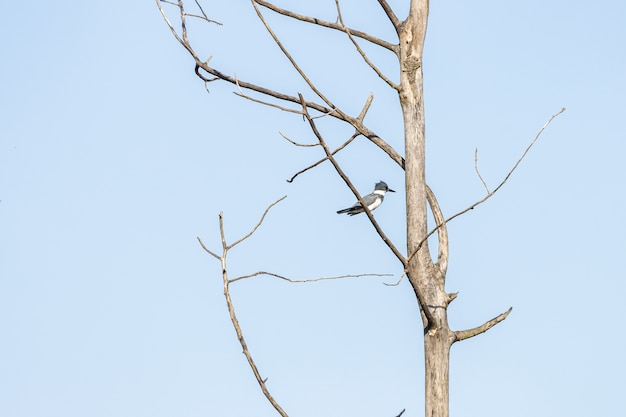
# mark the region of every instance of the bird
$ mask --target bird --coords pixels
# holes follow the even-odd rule
[[[362,197],[362,201],[366,204],[369,210],[371,211],[375,209],[381,205],[384,199],[384,195],[388,192],[395,192],[394,190],[390,189],[384,181],[381,181],[377,183],[376,182],[374,190],[372,193]],[[337,214],[341,214],[346,213],[351,216],[364,212],[364,209],[358,201],[354,205],[348,208],[337,211]]]

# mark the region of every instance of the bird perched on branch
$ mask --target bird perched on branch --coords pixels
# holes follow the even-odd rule
[[[371,211],[375,209],[381,205],[384,199],[384,195],[388,192],[396,192],[389,188],[385,182],[381,181],[377,183],[376,182],[374,190],[372,193],[362,197],[362,200],[368,208]],[[348,208],[337,211],[337,214],[341,214],[346,213],[351,216],[364,212],[364,209],[358,201],[353,206]]]

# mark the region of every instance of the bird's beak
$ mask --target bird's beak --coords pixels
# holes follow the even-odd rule
[[[394,190],[390,189],[386,190],[389,192],[396,192]]]

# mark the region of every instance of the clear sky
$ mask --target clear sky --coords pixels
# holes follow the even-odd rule
[[[285,194],[288,198],[273,209],[255,235],[228,255],[230,276],[265,270],[299,279],[359,273],[394,274],[299,285],[262,276],[232,284],[232,295],[250,348],[277,401],[293,416],[393,416],[406,407],[405,416],[423,416],[423,368],[421,326],[415,298],[407,280],[392,288],[382,283],[397,281],[402,269],[363,215],[350,217],[335,214],[355,199],[327,163],[288,184],[285,180],[323,155],[320,148],[297,148],[282,139],[278,131],[302,143],[315,141],[302,118],[236,97],[231,85],[211,83],[209,94],[194,73],[192,59],[174,39],[153,2],[7,2],[4,6],[0,89],[0,417],[274,416],[257,387],[231,326],[223,297],[219,263],[200,249],[195,236],[219,251],[218,214],[222,210],[229,242],[250,231],[268,204]],[[477,146],[481,171],[491,188],[499,182],[548,118],[564,106],[568,109],[551,124],[505,187],[488,202],[449,224],[451,259],[446,290],[460,294],[448,310],[452,329],[473,327],[513,306],[511,316],[488,333],[452,346],[450,414],[463,417],[620,415],[626,407],[623,322],[625,285],[624,154],[626,3],[616,0],[588,3],[559,0],[432,2],[424,60],[428,149],[427,176],[446,216],[458,211],[485,195],[472,163]],[[297,60],[332,100],[356,116],[371,91],[375,98],[365,123],[402,153],[402,126],[397,99],[362,61],[344,36],[268,15]],[[199,51],[217,67],[246,80],[313,99],[245,1],[203,3],[209,16],[225,25],[209,26],[190,21],[190,36]],[[403,171],[361,137],[338,158],[363,194],[382,178],[396,190],[374,214],[397,247],[405,247]],[[393,32],[375,1],[344,1],[345,23],[396,43]],[[283,1],[278,4],[331,21],[335,21],[334,1]],[[364,44],[371,57],[388,76],[398,80],[395,57]],[[342,143],[352,131],[322,118],[319,125],[331,145]],[[408,0],[390,2],[404,16]]]

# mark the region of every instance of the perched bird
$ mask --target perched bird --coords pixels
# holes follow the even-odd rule
[[[366,204],[370,211],[375,209],[382,204],[384,198],[385,192],[396,192],[389,188],[385,182],[381,181],[377,183],[376,182],[374,190],[372,193],[362,197],[362,201]],[[356,202],[353,206],[348,208],[337,211],[338,214],[346,213],[351,216],[364,212],[363,208],[359,202]]]

